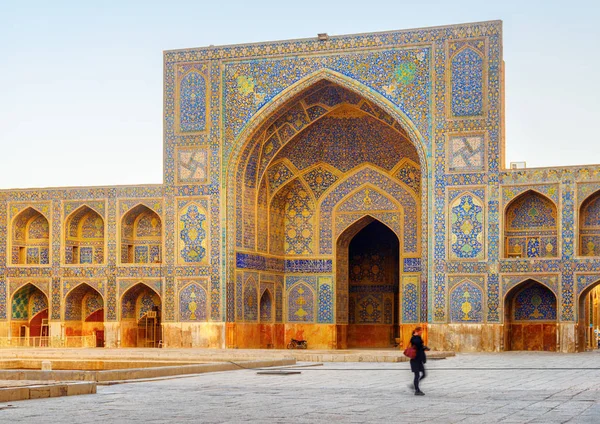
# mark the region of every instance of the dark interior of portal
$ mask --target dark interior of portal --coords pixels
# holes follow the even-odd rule
[[[398,337],[399,311],[399,242],[397,237],[387,226],[376,220],[366,226],[351,240],[349,248],[349,290],[348,347],[391,347],[394,343],[394,338]]]

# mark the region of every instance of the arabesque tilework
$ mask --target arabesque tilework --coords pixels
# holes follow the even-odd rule
[[[384,325],[417,323],[503,325],[506,295],[537,280],[557,293],[554,316],[533,293],[516,309],[519,320],[539,315],[564,325],[580,320],[579,297],[600,281],[600,166],[506,170],[504,162],[502,24],[493,21],[432,28],[242,45],[177,50],[164,52],[164,182],[157,185],[0,190],[0,324],[9,327],[12,317],[29,319],[22,294],[15,294],[29,282],[46,296],[51,324],[79,317],[103,304],[107,323],[138,318],[150,309],[160,307],[162,323],[282,323],[314,325]],[[359,260],[350,258],[350,242],[369,224],[378,220],[400,241],[394,264],[373,253]],[[75,302],[69,292],[83,282],[100,295]],[[371,279],[369,291],[355,279]],[[398,269],[397,279],[390,281],[391,269]]]

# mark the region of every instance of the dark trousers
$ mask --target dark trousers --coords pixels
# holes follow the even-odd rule
[[[420,391],[419,386],[419,381],[424,379],[426,376],[426,374],[424,368],[420,371],[416,372],[414,372],[414,383],[415,391]]]

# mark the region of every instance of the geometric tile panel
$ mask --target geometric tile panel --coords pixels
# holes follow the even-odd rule
[[[461,171],[465,172],[474,171],[481,171],[485,169],[485,144],[483,135],[472,135],[468,136],[451,136],[448,143],[448,167],[449,171]]]
[[[318,323],[333,323],[334,309],[334,300],[332,278],[330,277],[318,277],[318,292],[319,296],[318,311]]]
[[[180,243],[179,256],[184,263],[207,263],[207,221],[207,215],[205,209],[201,206],[191,202],[179,211],[178,228],[179,229],[178,238]]]
[[[179,292],[179,313],[181,321],[208,321],[208,307],[206,290],[200,285],[196,283],[191,283]]]
[[[451,232],[450,239],[450,255],[451,259],[483,259],[484,249],[483,203],[480,199],[469,193],[466,193],[455,200],[450,206],[450,228]]]
[[[467,280],[457,285],[452,291],[450,297],[450,316],[451,322],[470,323],[478,323],[482,322],[483,316],[483,294],[481,288],[475,284]]]
[[[299,282],[288,291],[288,314],[287,318],[288,322],[312,323],[315,319],[314,315],[315,303],[315,296],[313,290],[305,282]]]
[[[178,183],[190,183],[203,184],[208,181],[209,169],[209,156],[208,149],[199,147],[189,148],[181,147],[177,149],[177,162],[178,166],[177,171]]]
[[[191,132],[202,131],[206,129],[208,91],[207,86],[206,74],[208,69],[206,64],[189,64],[180,67],[178,75],[179,79],[179,102],[178,106],[180,122],[179,129],[182,132]]]
[[[483,90],[484,83],[483,79],[484,65],[483,56],[473,48],[467,47],[454,54],[451,60],[451,104],[453,116],[460,117],[477,116],[483,114]]]
[[[401,296],[402,304],[402,323],[415,323],[419,321],[418,310],[419,299],[418,297],[419,289],[418,291],[419,275],[406,275],[402,277],[402,292]]]

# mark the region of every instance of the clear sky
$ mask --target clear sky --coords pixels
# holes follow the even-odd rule
[[[506,64],[506,94],[507,162],[526,160],[528,167],[600,163],[600,138],[597,127],[600,116],[600,1],[512,0],[483,1],[450,0],[424,1],[391,0],[367,1],[310,0],[294,1],[152,1],[80,1],[0,0],[0,188],[162,183],[162,50],[308,37],[324,32],[335,35],[411,28],[500,19],[504,21],[504,57]]]

